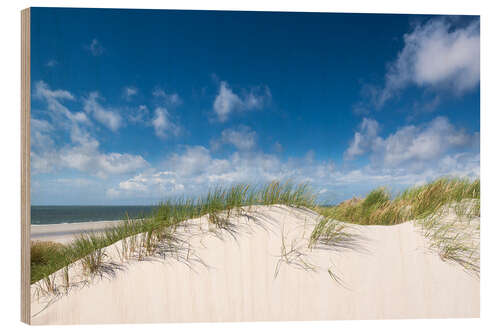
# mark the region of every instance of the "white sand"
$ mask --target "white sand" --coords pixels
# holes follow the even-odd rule
[[[98,232],[117,224],[122,221],[97,221],[95,222],[67,223],[63,224],[53,224],[31,225],[31,240],[36,241],[53,241],[63,243],[68,243],[75,237],[73,236],[86,232]]]
[[[254,208],[253,216],[260,217],[257,221],[240,218],[236,221],[240,226],[237,241],[227,234],[222,241],[212,234],[190,237],[190,243],[209,268],[197,263],[191,269],[174,259],[147,261],[130,261],[112,278],[96,279],[87,287],[75,288],[38,313],[46,305],[43,299],[32,298],[33,324],[61,324],[238,321],[284,320],[372,319],[479,317],[479,278],[471,275],[458,266],[441,260],[438,255],[428,250],[426,240],[410,222],[395,226],[352,226],[354,232],[364,238],[353,244],[353,249],[307,251],[307,239],[317,217],[314,213],[277,206]],[[287,250],[291,249],[291,243],[303,253],[303,261],[317,268],[314,272],[283,262],[275,279],[274,275],[282,248],[283,234]],[[343,286],[334,281],[327,272],[329,268],[343,280]],[[116,248],[112,246],[107,249],[110,260],[119,261],[115,255]],[[205,218],[192,223],[201,222],[206,225]]]

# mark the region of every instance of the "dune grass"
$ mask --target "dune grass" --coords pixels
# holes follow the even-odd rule
[[[323,216],[315,226],[309,238],[309,242],[308,247],[311,249],[315,248],[319,246],[338,246],[347,247],[354,242],[355,242],[355,238],[352,232],[348,230],[346,224],[339,221],[326,216]]]
[[[276,279],[279,273],[282,264],[287,264],[287,265],[301,269],[305,271],[309,271],[316,272],[319,267],[308,261],[307,258],[306,249],[302,247],[299,243],[297,239],[293,239],[289,242],[289,246],[287,246],[287,241],[284,228],[282,228],[281,233],[281,249],[280,254],[275,267],[274,278]]]
[[[229,221],[231,216],[240,214],[244,206],[280,204],[295,207],[306,207],[313,208],[315,204],[315,196],[306,184],[295,185],[289,182],[279,182],[275,181],[261,186],[252,186],[245,184],[236,185],[228,188],[217,187],[211,190],[207,194],[196,199],[186,198],[165,201],[159,204],[151,215],[133,220],[126,216],[123,222],[118,225],[98,234],[87,233],[79,236],[70,243],[65,245],[52,243],[33,243],[31,249],[31,282],[44,281],[49,278],[51,274],[75,262],[81,262],[83,270],[92,276],[103,271],[103,259],[107,255],[104,248],[122,240],[120,254],[123,260],[134,256],[140,260],[148,256],[155,254],[164,256],[173,252],[178,252],[183,245],[181,240],[176,235],[177,227],[184,221],[207,215],[210,223],[216,228],[224,230],[230,230]]]
[[[474,209],[466,214],[479,216],[480,180],[475,180],[471,181],[467,179],[449,178],[441,178],[428,184],[412,187],[404,191],[391,200],[389,192],[384,188],[379,188],[372,191],[363,199],[351,199],[336,206],[319,208],[318,211],[323,215],[337,220],[364,225],[395,225],[410,220],[426,218],[436,213],[446,205],[454,203],[462,203],[464,200],[479,199],[474,202]]]
[[[66,245],[50,242],[31,242],[31,283],[39,282],[46,291],[55,291],[53,273],[62,269],[64,283],[67,289],[70,284],[67,266],[78,264],[88,276],[106,273],[109,268],[105,265],[106,247],[121,241],[116,247],[122,262],[132,258],[141,260],[153,255],[165,257],[169,255],[182,256],[186,262],[195,257],[192,253],[190,245],[180,239],[178,232],[182,222],[207,215],[209,222],[215,230],[234,232],[230,218],[243,214],[243,207],[275,204],[314,209],[321,215],[309,238],[309,250],[324,247],[351,247],[356,238],[344,222],[365,225],[393,225],[415,219],[423,229],[426,237],[431,240],[431,247],[435,248],[443,259],[457,262],[468,270],[479,272],[479,248],[465,238],[471,230],[458,230],[455,225],[448,224],[444,227],[439,217],[449,207],[459,216],[472,218],[480,214],[480,180],[474,180],[443,178],[422,186],[411,187],[392,199],[387,190],[382,188],[372,191],[363,199],[355,198],[332,207],[317,206],[315,195],[306,184],[295,185],[289,182],[272,182],[263,186],[235,185],[227,188],[219,187],[213,188],[205,195],[198,198],[181,198],[168,200],[159,204],[151,215],[131,220],[127,215],[120,224],[98,234],[88,233],[80,235]],[[292,260],[299,253],[292,249],[283,248],[284,263]]]
[[[480,179],[473,180],[453,178],[442,178],[424,185],[411,187],[391,199],[389,192],[384,188],[378,188],[369,193],[364,199],[354,198],[332,207],[317,207],[317,211],[324,216],[314,229],[310,237],[310,246],[314,247],[319,243],[327,244],[334,243],[338,246],[344,239],[348,239],[351,235],[343,230],[344,226],[340,221],[363,225],[395,225],[412,220],[416,226],[421,228],[424,235],[429,241],[430,248],[435,250],[443,260],[457,263],[468,271],[479,274],[479,224],[477,219],[480,215]]]
[[[60,243],[45,241],[31,241],[31,278],[32,282],[37,281],[49,275],[50,270],[47,270],[47,267],[52,265],[56,266],[63,267],[67,264],[65,260],[65,255],[66,247]]]

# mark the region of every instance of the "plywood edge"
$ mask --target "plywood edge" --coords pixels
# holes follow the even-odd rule
[[[30,88],[30,7],[21,11],[21,321],[30,325],[31,312],[30,287],[30,187]]]

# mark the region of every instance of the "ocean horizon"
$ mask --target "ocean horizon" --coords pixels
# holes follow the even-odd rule
[[[127,215],[131,218],[137,218],[151,213],[155,206],[149,205],[31,205],[31,225],[38,225],[53,224],[76,223],[87,222],[110,221],[122,220]]]

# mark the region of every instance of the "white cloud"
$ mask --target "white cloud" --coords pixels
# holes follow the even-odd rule
[[[54,99],[56,100],[59,99],[74,100],[74,96],[69,92],[64,90],[51,90],[47,84],[43,81],[38,81],[35,85],[35,97],[44,98],[48,99],[48,103],[54,102],[51,100]]]
[[[209,150],[202,146],[188,146],[182,154],[177,153],[171,154],[166,163],[165,164],[169,171],[174,172],[182,176],[196,176],[202,173],[213,164],[213,161]]]
[[[125,174],[147,167],[148,163],[140,156],[136,155],[117,153],[101,153],[98,149],[99,146],[96,140],[88,145],[85,145],[62,149],[60,152],[61,167],[65,167],[77,170],[98,176],[98,177],[105,178],[109,175]]]
[[[374,145],[377,145],[380,138],[377,137],[379,130],[379,125],[377,121],[369,118],[364,118],[361,124],[360,123],[359,131],[356,131],[354,137],[345,153],[344,154],[344,158],[348,160],[355,158],[357,156],[362,155],[374,148]]]
[[[123,88],[123,96],[124,96],[126,100],[131,100],[132,97],[136,95],[138,91],[136,87],[130,86]]]
[[[52,90],[42,81],[35,84],[35,92],[34,97],[45,100],[52,122],[35,118],[32,118],[31,167],[34,174],[49,172],[62,169],[73,169],[103,178],[112,175],[129,173],[148,166],[147,162],[139,155],[124,154],[114,152],[104,153],[99,150],[100,143],[88,131],[91,123],[84,113],[70,111],[62,102],[76,100],[70,92],[62,90]],[[92,112],[99,121],[101,113],[106,115],[100,119],[109,120],[104,109],[95,101],[97,95],[92,93],[89,99],[84,100],[84,109],[88,112]],[[70,142],[63,145],[58,144],[54,139],[58,133],[62,135],[69,135]],[[115,121],[111,119],[110,126],[114,127]]]
[[[53,183],[72,187],[72,188],[76,187],[76,188],[93,186],[97,185],[95,181],[87,178],[58,178],[53,181]]]
[[[409,116],[410,119],[415,117],[416,115],[424,113],[429,113],[434,112],[441,102],[441,99],[439,95],[435,95],[432,99],[428,100],[423,99],[422,101],[414,101],[412,109],[413,109],[413,115]]]
[[[47,68],[48,67],[54,67],[59,63],[56,60],[52,59],[50,60],[46,63]]]
[[[167,93],[163,90],[157,87],[158,88],[155,88],[152,94],[156,97],[162,100],[162,102],[169,106],[176,106],[182,104],[182,100],[178,94],[176,93],[169,94]]]
[[[282,153],[284,149],[282,144],[279,142],[275,142],[273,146],[273,150],[277,153]]]
[[[343,170],[336,168],[333,162],[316,160],[312,151],[299,158],[282,160],[276,155],[257,152],[235,152],[224,158],[216,158],[204,146],[186,146],[183,151],[169,155],[163,165],[155,170],[140,173],[108,189],[107,196],[116,199],[145,199],[153,202],[174,196],[194,196],[205,193],[210,187],[245,182],[255,184],[259,184],[275,180],[292,180],[297,183],[308,182],[320,195],[324,201],[339,201],[355,195],[361,195],[377,186],[385,185],[403,187],[431,180],[442,175],[475,177],[479,176],[479,153],[450,153],[437,158],[435,162],[421,169],[411,169],[399,166],[369,165],[356,169]]]
[[[145,105],[140,105],[132,110],[132,114],[128,117],[131,122],[134,123],[141,123],[146,121],[146,120],[149,116],[149,108]]]
[[[54,129],[52,125],[48,121],[34,118],[32,117],[30,121],[30,141],[32,147],[36,149],[36,148],[40,148],[52,146],[55,143],[52,139],[51,135]]]
[[[154,128],[155,134],[160,138],[165,138],[170,135],[177,136],[181,133],[181,127],[173,122],[172,121],[168,112],[166,108],[159,107],[155,109],[155,115],[151,123]]]
[[[461,94],[477,86],[480,78],[480,43],[479,20],[475,20],[465,27],[453,29],[448,21],[444,19],[432,19],[422,25],[417,25],[412,32],[404,35],[404,47],[400,52],[396,60],[390,64],[386,75],[384,88],[376,94],[375,99],[376,106],[380,107],[401,90],[412,84],[423,87],[431,87],[435,89],[448,89],[457,94]]]
[[[90,114],[99,122],[114,132],[116,132],[122,125],[122,118],[116,110],[104,108],[98,101],[100,97],[98,92],[93,92],[89,94],[88,98],[84,98],[84,111],[89,114]]]
[[[479,176],[480,172],[480,157],[479,153],[455,153],[457,154],[448,155],[444,157],[439,161],[438,165],[438,169],[440,173],[447,172],[455,176],[462,177],[475,177]]]
[[[222,145],[226,144],[230,144],[234,146],[240,150],[250,150],[254,148],[256,143],[257,138],[257,134],[254,130],[253,132],[250,127],[242,125],[234,129],[227,129],[223,130],[219,139],[211,141],[211,145],[214,150],[216,150]]]
[[[364,119],[360,127],[360,131],[356,132],[354,138],[343,156],[347,159],[349,159],[366,154],[370,154],[373,165],[378,167],[393,168],[404,166],[407,168],[419,169],[430,168],[429,162],[434,162],[438,160],[455,149],[474,148],[477,138],[477,134],[469,134],[462,130],[458,129],[450,123],[448,119],[444,117],[438,117],[428,123],[420,126],[411,125],[405,126],[384,138],[378,136],[378,132],[379,124],[374,120],[368,119]]]
[[[453,148],[462,147],[472,144],[473,136],[469,135],[463,130],[458,130],[445,117],[437,117],[428,124],[419,127],[413,126],[408,126],[404,127],[388,137],[376,147],[377,155],[383,157],[383,164],[387,166],[398,166],[407,162],[422,162],[435,160]]]
[[[44,173],[48,173],[53,171],[60,166],[59,161],[59,156],[58,152],[52,149],[48,149],[44,151],[39,151],[35,150],[31,151],[30,156],[31,171],[33,175]]]
[[[104,50],[104,49],[100,42],[95,38],[91,41],[91,42],[89,46],[87,47],[93,56],[98,56],[103,54]]]
[[[35,99],[43,100],[47,104],[48,116],[51,118],[52,124],[63,127],[68,131],[75,133],[77,132],[79,127],[90,124],[90,121],[84,112],[71,112],[63,103],[63,102],[76,100],[70,92],[63,90],[51,90],[49,86],[43,81],[39,81],[35,83],[35,91],[33,95]]]
[[[136,155],[117,153],[102,153],[99,149],[99,142],[87,133],[81,133],[71,136],[73,145],[68,145],[58,148],[52,142],[45,146],[41,147],[37,144],[32,144],[33,149],[31,156],[32,169],[34,173],[45,173],[62,169],[71,169],[76,170],[100,177],[105,178],[111,175],[126,174],[147,167],[148,163],[140,155]]]
[[[222,81],[220,84],[219,92],[214,102],[214,110],[220,122],[221,121],[226,121],[230,113],[234,110],[238,108],[242,108],[243,102],[240,97],[233,93],[229,87],[226,82]]]
[[[238,111],[244,111],[262,108],[265,102],[271,98],[271,94],[269,88],[265,87],[264,90],[255,88],[243,97],[241,97],[234,93],[227,82],[221,80],[218,94],[215,99],[213,104],[213,108],[218,120],[221,122],[225,122],[231,113]]]
[[[117,197],[150,196],[161,200],[153,190],[161,184],[165,187],[161,195],[178,195],[182,194],[193,195],[204,193],[209,187],[242,182],[258,183],[267,182],[277,179],[293,179],[299,182],[311,181],[317,177],[329,177],[335,168],[332,162],[321,162],[317,163],[311,159],[311,154],[301,159],[293,159],[283,162],[275,155],[256,152],[235,152],[226,158],[215,158],[208,149],[202,146],[187,146],[183,152],[170,154],[163,165],[162,170],[149,173],[143,173],[122,182],[117,186],[112,188],[108,194]]]

